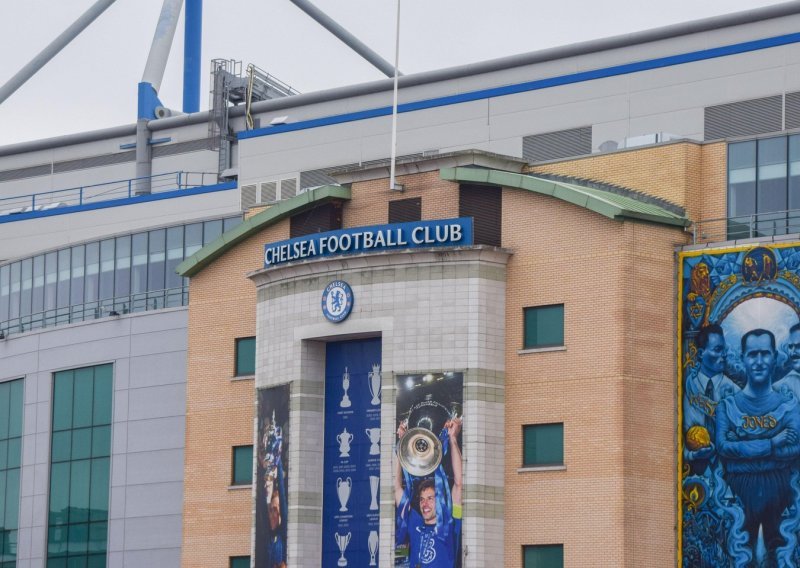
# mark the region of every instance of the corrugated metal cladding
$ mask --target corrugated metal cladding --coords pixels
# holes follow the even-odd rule
[[[336,180],[325,173],[326,170],[313,170],[300,172],[300,188],[304,189],[326,185],[333,185],[337,184]]]
[[[293,197],[297,194],[297,178],[288,178],[280,180],[280,199],[282,200],[287,199]]]
[[[704,140],[712,140],[730,137],[754,135],[782,131],[782,95],[772,96],[707,107],[704,110]]]
[[[23,168],[0,171],[0,181],[8,181],[46,175],[50,175],[52,172],[52,164],[43,164],[45,165],[32,166]]]
[[[267,182],[262,182],[260,185],[260,203],[271,203],[277,201],[277,195],[278,181],[271,181]]]
[[[131,162],[135,161],[135,150],[100,155],[77,159],[45,164],[10,170],[0,171],[0,181],[7,181],[67,172],[102,166]],[[206,138],[161,146],[152,147],[152,157],[159,157],[212,149],[212,140]]]
[[[241,207],[242,211],[246,211],[255,206],[257,201],[256,194],[256,190],[257,188],[255,184],[245,185],[240,187],[241,195],[240,193]]]
[[[290,222],[290,238],[300,237],[305,235],[328,231],[342,229],[342,222],[341,205],[338,203],[329,203],[314,208],[308,211],[292,216]]]
[[[592,126],[582,127],[527,136],[523,137],[523,158],[532,162],[543,161],[564,158],[592,153]]]
[[[100,155],[91,157],[53,163],[53,173],[60,173],[90,168],[135,161],[135,150],[122,152],[112,154]]]
[[[474,243],[495,246],[501,246],[502,228],[502,188],[493,186],[462,184],[459,189],[459,217],[473,217]]]
[[[388,223],[399,223],[417,221],[421,220],[421,197],[412,198],[390,201],[388,209]]]
[[[152,157],[158,157],[166,156],[205,150],[214,150],[214,139],[208,138],[170,144],[152,146]]]
[[[791,93],[787,93],[785,99],[785,129],[796,129],[800,128],[800,92],[795,92]]]

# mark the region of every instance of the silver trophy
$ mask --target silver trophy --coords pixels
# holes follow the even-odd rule
[[[369,455],[379,455],[380,453],[379,440],[380,442],[380,428],[369,428],[364,430],[365,431],[371,443]]]
[[[350,377],[347,366],[343,375],[342,384],[344,393],[342,399],[340,403],[340,407],[345,408],[349,407],[352,405],[351,401],[348,396],[347,392],[349,388],[350,384]]]
[[[380,405],[381,401],[380,399],[381,389],[381,376],[380,365],[374,364],[368,378],[369,378],[368,383],[371,395],[372,395],[371,404],[374,405]]]
[[[342,432],[336,436],[336,440],[339,444],[340,458],[346,457],[350,457],[349,450],[350,452],[350,445],[354,437],[353,434],[348,432],[345,427]]]
[[[370,476],[371,501],[369,509],[372,510],[378,510],[379,508],[377,498],[379,486],[379,476]]]
[[[346,549],[351,539],[351,532],[349,532],[345,535],[340,535],[337,531],[335,534],[335,540],[338,547],[340,551],[340,558],[337,563],[340,567],[347,566],[348,562],[344,555]]]
[[[377,531],[373,530],[369,532],[368,543],[368,547],[370,555],[370,559],[369,566],[377,566],[376,559],[377,553],[379,540]]]
[[[352,481],[350,477],[348,477],[344,480],[341,478],[337,478],[337,486],[336,484],[338,498],[340,502],[340,512],[348,512],[347,504],[352,490]]]

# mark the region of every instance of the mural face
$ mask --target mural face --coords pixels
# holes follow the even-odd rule
[[[395,458],[393,482],[396,511],[395,566],[441,568],[455,568],[461,566],[462,481],[462,436],[463,374],[452,372],[397,376],[397,452]]]
[[[680,272],[679,459],[679,550],[683,567],[761,566],[800,566],[800,347],[800,246],[779,246],[681,254],[679,262]]]
[[[288,515],[288,480],[289,398],[290,389],[289,384],[258,390],[258,452],[256,500],[256,531],[255,566],[267,568],[287,568],[286,552]]]

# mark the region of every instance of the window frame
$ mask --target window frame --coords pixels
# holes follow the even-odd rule
[[[235,338],[234,355],[234,377],[238,378],[245,377],[251,377],[255,375],[256,365],[256,336],[248,336],[246,337],[241,337]],[[245,369],[246,372],[241,372],[240,365],[240,345],[249,340],[252,340],[253,356],[252,367],[252,371]]]
[[[561,350],[565,348],[565,303],[550,304],[535,306],[523,306],[522,329],[522,344],[521,351],[525,352],[534,351]],[[528,319],[527,314],[535,310],[543,310],[551,308],[557,308],[561,307],[561,328],[560,332],[561,340],[559,343],[540,343],[528,345],[527,341],[527,337]]]
[[[520,470],[542,470],[565,469],[564,434],[564,422],[546,422],[548,423],[522,424],[521,466]],[[527,438],[526,433],[537,428],[551,427],[553,426],[560,426],[560,461],[537,461],[527,462],[526,457]]]
[[[238,563],[235,563],[235,561],[246,561],[248,568],[251,564],[251,555],[242,555],[240,556],[229,556],[229,568],[235,568]]]
[[[230,487],[243,487],[252,486],[253,482],[253,469],[252,464],[254,448],[253,443],[248,445],[240,445],[232,446],[231,453],[231,470]],[[237,482],[237,450],[245,449],[246,448],[250,449],[250,463],[248,471],[248,481],[246,482],[239,480]]]
[[[560,566],[551,567],[549,566],[544,568],[563,568],[564,564],[564,546],[562,542],[557,544],[546,544],[526,545],[522,545],[521,550],[521,564],[523,568],[527,568],[526,563],[526,550],[531,549],[555,549],[561,551],[561,561]],[[531,567],[534,568],[539,568],[537,567]]]

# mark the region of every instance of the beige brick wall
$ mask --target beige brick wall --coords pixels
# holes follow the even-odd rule
[[[711,144],[701,144],[692,142],[675,143],[566,160],[530,167],[530,173],[550,173],[615,184],[666,200],[686,209],[689,219],[694,220],[724,217],[726,213],[726,144],[722,142]]]
[[[184,520],[182,564],[185,568],[226,567],[230,556],[250,555],[253,497],[251,489],[230,489],[232,446],[252,444],[255,393],[253,380],[231,380],[234,374],[234,338],[255,336],[256,302],[255,287],[245,274],[262,266],[264,242],[288,238],[288,220],[282,222],[247,240],[192,278],[190,283],[189,338],[184,496]]]
[[[509,262],[506,313],[507,348],[506,375],[505,567],[520,567],[522,545],[564,543],[566,566],[670,566],[675,558],[674,471],[674,411],[673,328],[674,304],[673,247],[683,242],[684,234],[678,229],[612,221],[580,208],[546,197],[505,189],[503,196],[503,245],[515,251]],[[566,471],[520,472],[523,424],[564,422]],[[563,303],[565,307],[565,351],[522,354],[523,307]]]
[[[505,513],[504,566],[520,567],[522,545],[564,543],[566,566],[671,566],[675,559],[674,247],[687,243],[689,235],[678,229],[612,220],[555,199],[508,188],[503,193],[503,246],[514,252],[509,262],[506,302]],[[225,566],[229,556],[250,554],[253,498],[250,491],[229,490],[231,445],[252,444],[254,387],[253,381],[233,381],[233,338],[255,334],[255,286],[244,275],[260,267],[264,243],[288,238],[288,219],[240,244],[191,280],[183,567]],[[725,144],[680,143],[536,166],[535,170],[617,184],[666,199],[687,208],[692,219],[725,216]],[[438,171],[400,177],[405,193],[389,193],[387,179],[353,183],[353,199],[342,208],[345,227],[387,223],[389,200],[423,196],[423,219],[458,216],[458,184],[439,180]],[[565,422],[565,471],[520,473],[523,424]],[[565,303],[565,351],[520,355],[523,307]]]

